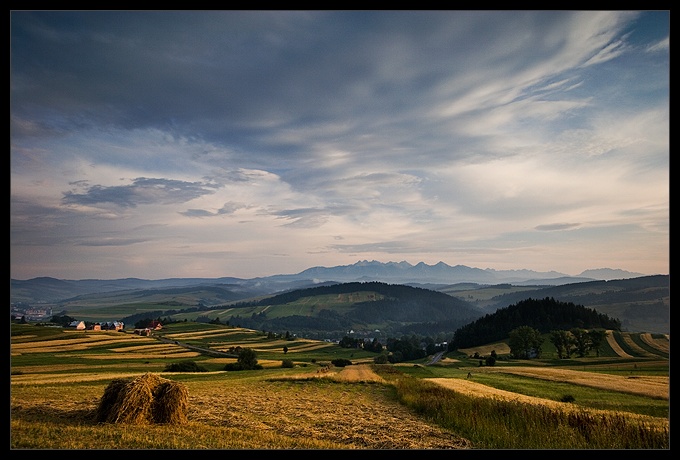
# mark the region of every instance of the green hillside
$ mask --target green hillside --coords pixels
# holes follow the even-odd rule
[[[636,278],[604,281],[594,281],[575,283],[557,286],[518,286],[506,284],[487,286],[464,286],[463,290],[456,285],[440,288],[439,290],[466,301],[485,312],[490,313],[528,298],[541,298],[550,297],[560,301],[572,303],[594,309],[598,312],[620,320],[622,329],[633,332],[670,333],[670,275],[657,275]]]

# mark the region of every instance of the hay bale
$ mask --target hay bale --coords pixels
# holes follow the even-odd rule
[[[154,391],[154,395],[152,412],[154,423],[178,424],[182,424],[187,422],[186,414],[188,410],[188,392],[185,386],[177,384],[174,382],[168,381],[160,384]]]
[[[115,379],[107,386],[98,406],[96,417],[98,422],[138,424],[142,425],[156,423],[181,424],[187,421],[186,413],[188,408],[188,391],[184,385],[163,378],[151,373],[147,373],[133,380]]]
[[[112,380],[106,388],[104,393],[99,402],[96,412],[96,421],[99,423],[110,422],[109,418],[112,412],[112,407],[114,407],[123,390],[130,380],[121,378]]]

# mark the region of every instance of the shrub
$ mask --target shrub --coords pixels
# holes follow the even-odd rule
[[[387,355],[383,354],[379,355],[374,358],[374,363],[377,364],[387,364],[389,361]]]
[[[184,361],[182,362],[169,364],[165,367],[164,372],[207,372],[206,368],[198,364],[194,361]]]
[[[227,371],[231,371],[254,370],[259,370],[263,369],[263,366],[259,364],[256,364],[251,367],[246,367],[241,364],[242,363],[235,362],[233,363],[228,363],[224,366],[224,370]]]
[[[565,395],[559,400],[562,402],[564,402],[571,403],[575,401],[575,397],[573,395],[567,394],[569,395]]]
[[[331,362],[334,366],[339,367],[344,367],[352,364],[353,363],[349,360],[344,358],[337,358],[331,361]]]
[[[283,361],[282,359],[282,368],[293,368],[294,366],[294,364],[292,360],[288,359],[284,359]]]

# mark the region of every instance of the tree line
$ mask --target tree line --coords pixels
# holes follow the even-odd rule
[[[543,299],[526,299],[478,319],[458,329],[449,344],[449,351],[477,346],[504,340],[509,337],[511,331],[522,326],[533,328],[542,334],[557,330],[569,330],[573,328],[586,329],[604,329],[621,330],[621,324],[619,320],[597,312],[593,309],[569,302],[558,301],[553,298],[547,297]]]

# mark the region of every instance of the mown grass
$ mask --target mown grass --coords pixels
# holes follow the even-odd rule
[[[58,449],[77,450],[86,449],[109,450],[132,449],[227,449],[231,450],[254,449],[343,449],[344,444],[302,437],[293,438],[269,431],[251,431],[222,427],[214,427],[193,423],[181,426],[147,426],[142,430],[133,425],[97,425],[73,423],[65,423],[33,422],[21,420],[12,420],[9,431],[22,434],[11,438],[11,449]]]

